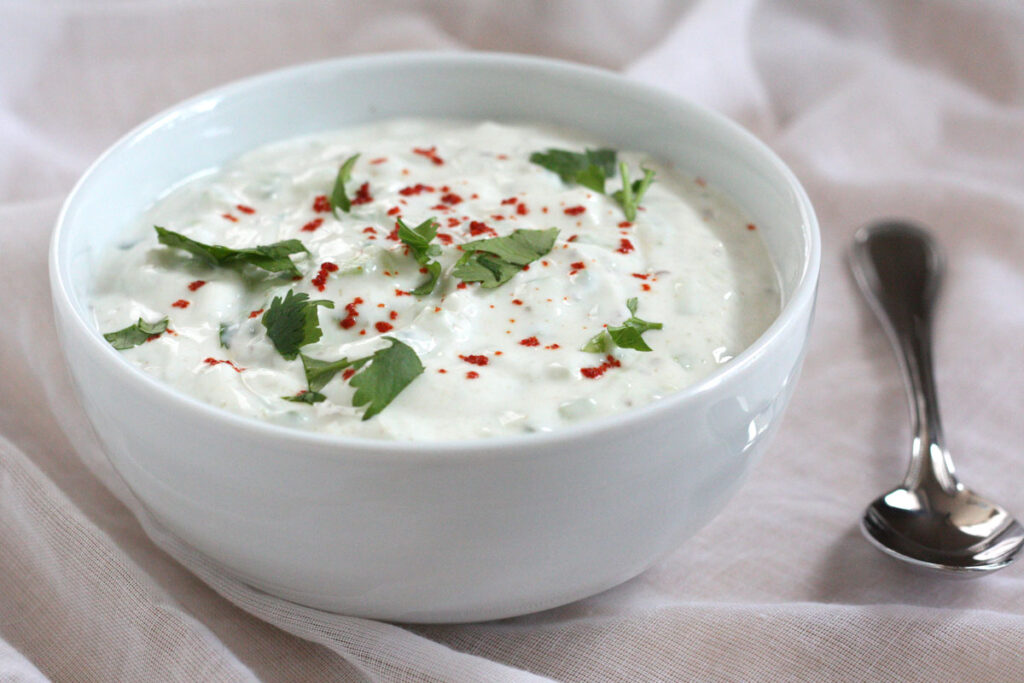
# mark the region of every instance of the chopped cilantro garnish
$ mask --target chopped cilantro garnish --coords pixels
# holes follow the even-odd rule
[[[299,348],[319,340],[322,335],[318,319],[317,306],[334,307],[333,301],[325,300],[309,300],[309,295],[288,290],[284,298],[275,297],[262,317],[262,323],[275,347],[284,358],[292,361],[298,354]]]
[[[352,399],[353,406],[358,407],[369,404],[361,419],[365,421],[382,411],[404,388],[423,372],[423,365],[412,348],[392,337],[384,337],[392,343],[389,347],[378,350],[370,356],[353,360],[343,358],[337,361],[322,361],[300,354],[306,377],[308,389],[293,396],[282,397],[289,401],[306,403],[311,405],[327,399],[320,391],[340,371],[351,368],[360,371],[351,377],[350,384],[357,389]]]
[[[120,330],[103,334],[104,338],[117,350],[124,350],[142,344],[155,335],[164,333],[169,325],[166,317],[154,323],[148,323],[141,318],[135,323]]]
[[[635,220],[638,207],[644,195],[654,179],[655,173],[652,169],[641,168],[644,173],[643,178],[631,182],[629,176],[626,164],[622,161],[619,165],[619,170],[622,181],[622,189],[613,193],[612,197],[622,206],[626,219],[630,221]]]
[[[283,240],[272,244],[243,249],[235,249],[223,246],[203,244],[178,233],[154,225],[160,243],[167,246],[184,250],[201,258],[213,266],[223,266],[248,264],[272,273],[285,272],[296,277],[302,275],[289,255],[308,251],[298,239]]]
[[[545,152],[534,152],[530,157],[530,161],[558,174],[564,182],[582,185],[603,194],[605,190],[605,179],[614,175],[617,154],[615,150],[608,149],[586,150],[582,153],[558,149],[549,149]]]
[[[416,262],[427,269],[428,279],[411,292],[415,295],[420,296],[429,295],[434,289],[441,273],[441,264],[436,261],[431,261],[431,258],[440,255],[441,249],[438,245],[429,243],[436,235],[438,226],[434,218],[430,218],[414,228],[410,228],[398,217],[398,237],[409,249]]]
[[[545,230],[530,230],[520,229],[505,237],[498,237],[469,242],[463,245],[464,254],[456,264],[452,274],[466,282],[480,282],[483,288],[494,288],[508,281],[525,266],[550,252],[560,231],[556,228]]]
[[[557,149],[549,149],[545,152],[534,152],[530,157],[530,161],[557,173],[565,183],[576,183],[605,195],[605,180],[614,174],[616,165],[617,151],[608,149],[588,150],[580,153]],[[611,195],[622,207],[628,221],[636,220],[637,208],[653,180],[655,174],[653,170],[642,168],[644,175],[642,179],[630,181],[627,167],[624,162],[618,162],[618,168],[622,183],[622,188]]]
[[[304,354],[300,354],[309,390],[313,392],[318,392],[339,372],[350,367],[358,369],[370,360],[370,357],[349,361],[346,357],[336,361],[325,361],[312,358]]]
[[[231,326],[226,323],[221,322],[219,325],[219,335],[218,333],[219,344],[221,348],[229,348],[231,332],[230,328]]]
[[[323,394],[318,392],[304,390],[295,395],[280,397],[286,400],[299,403],[305,403],[310,405],[324,401],[327,397]]]
[[[353,361],[343,358],[337,361],[326,361],[315,359],[300,353],[299,356],[302,362],[307,382],[308,389],[303,391],[296,395],[281,397],[286,400],[303,403],[312,404],[324,401],[326,397],[319,391],[339,372],[350,367],[359,368],[371,359],[369,357]]]
[[[610,326],[592,338],[582,347],[581,351],[596,353],[606,353],[614,346],[648,352],[652,350],[641,336],[644,332],[654,329],[662,329],[662,324],[643,320],[636,317],[638,299],[634,297],[627,300],[626,305],[631,315],[621,326]]]
[[[345,185],[351,178],[351,172],[354,165],[360,155],[357,154],[350,157],[343,163],[339,169],[331,195],[330,200],[332,211],[337,218],[338,216],[338,208],[345,212],[349,212],[351,208],[351,202],[345,190]]]
[[[370,360],[369,366],[363,369],[351,378],[350,384],[357,389],[352,400],[353,406],[357,407],[369,404],[361,419],[365,421],[382,411],[401,391],[423,372],[424,368],[417,355],[412,348],[392,337],[384,337],[391,342],[391,346],[377,351],[370,357],[361,361]]]

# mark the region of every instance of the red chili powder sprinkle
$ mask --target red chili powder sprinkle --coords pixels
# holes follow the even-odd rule
[[[585,263],[582,261],[578,261],[570,264],[571,268],[578,270],[581,270],[586,268]]]
[[[351,201],[351,205],[360,205],[369,203],[374,200],[371,194],[370,194],[368,182],[364,182],[358,189],[354,197]]]
[[[344,329],[349,329],[356,325],[356,319],[359,314],[357,307],[365,301],[360,297],[355,297],[351,303],[345,305],[345,310],[347,314],[346,318],[340,321],[340,326]]]
[[[644,280],[648,279],[650,276],[649,274],[637,273],[632,273],[632,276],[639,279]]]
[[[576,205],[578,206],[569,207],[564,210],[564,213],[567,215],[574,216],[582,214],[586,211],[585,207],[580,205]]]
[[[441,201],[446,204],[452,205],[456,205],[462,202],[464,200],[457,194],[448,192],[441,197]]]
[[[622,238],[620,241],[620,247],[616,251],[620,253],[626,254],[632,252],[634,248],[633,244],[628,239]]]
[[[321,266],[317,275],[312,280],[312,284],[320,291],[324,291],[328,277],[330,272],[336,272],[339,268],[337,264],[329,262],[325,262]]]
[[[467,287],[467,283],[463,281],[463,282],[458,283],[457,288],[458,289],[464,289]]]
[[[254,214],[256,210],[251,207],[244,205],[238,204],[240,205],[236,205],[236,209],[243,213],[248,214]]]
[[[619,229],[620,228],[628,228],[632,226],[632,223],[628,221],[623,221],[618,224]]]
[[[431,210],[444,211],[446,212],[451,210],[451,206],[444,204],[438,204],[431,207],[430,206]]]
[[[447,373],[447,370],[443,368],[439,369],[438,368],[438,373],[445,374]]]
[[[442,158],[436,153],[436,145],[429,148],[413,148],[413,153],[423,156],[427,158],[436,165],[442,165],[444,162]]]
[[[546,207],[542,207],[542,213],[548,213],[548,207],[544,206]]]
[[[343,371],[342,376],[342,380],[345,381],[349,380],[356,372],[356,369],[352,368],[348,368]]]
[[[621,362],[616,359],[611,355],[607,355],[605,360],[600,366],[594,367],[581,368],[581,374],[585,377],[591,379],[595,379],[600,377],[609,369],[621,366]]]
[[[232,222],[238,222],[238,219],[232,215],[228,213],[223,213],[222,217]]]
[[[399,239],[398,233],[399,229],[399,224],[398,226],[397,221],[391,232],[388,233],[387,239],[393,241],[398,241]]]
[[[509,158],[507,154],[499,154],[495,156],[497,157],[495,158],[502,160],[506,160]]]
[[[434,312],[437,313],[441,311],[442,310],[441,307],[437,306],[434,307]]]
[[[492,228],[488,226],[484,223],[479,221],[471,221],[469,229],[472,236],[477,236],[481,234],[488,233],[497,236],[497,232]]]
[[[403,188],[399,191],[399,195],[408,196],[418,195],[424,192],[434,192],[436,188],[418,182],[416,185]]]
[[[323,224],[324,220],[323,218],[317,218],[312,220],[306,224],[301,228],[301,231],[312,232],[319,228]]]
[[[561,347],[560,346],[560,345],[556,343],[544,347],[546,348],[544,349],[551,350],[555,350]]]
[[[387,215],[392,216],[399,214],[400,210],[401,210],[400,207],[392,207],[392,208],[388,210]]]
[[[512,302],[515,305],[521,306],[523,305],[523,301],[519,299],[513,299]]]
[[[395,296],[411,296],[410,292],[401,290],[396,288],[395,291]]]
[[[447,223],[449,228],[450,227],[456,227],[460,224],[460,220],[459,219],[454,217],[449,217]]]
[[[489,361],[488,357],[484,355],[459,355],[459,358],[468,363],[475,365],[482,366],[486,366]]]
[[[567,242],[575,242],[578,237],[578,235],[574,235],[576,234],[572,235],[567,239]]]
[[[753,224],[749,224],[748,223],[747,228],[749,231],[753,231],[756,230],[756,226]]]
[[[315,197],[312,208],[314,212],[323,213],[329,212],[331,209],[331,205],[329,200],[326,195],[320,195]]]
[[[384,163],[387,161],[387,157],[379,157],[381,158],[377,158],[370,161],[371,164],[379,164]]]
[[[180,299],[172,303],[172,307],[180,308],[182,309],[186,308],[191,304],[188,300]]]
[[[525,203],[520,203],[517,207],[516,211],[518,215],[527,215],[529,212],[527,207]]]
[[[436,237],[441,244],[449,245],[452,243],[453,239],[451,235],[444,233],[437,233]]]
[[[263,308],[249,312],[248,318],[252,319],[257,317],[264,312]]]
[[[513,205],[518,202],[518,198],[514,196],[502,200],[500,205]]]
[[[209,365],[214,366],[220,364],[226,364],[239,373],[243,372],[246,369],[236,366],[231,360],[223,360],[215,359],[211,357],[207,357],[203,362]]]
[[[649,291],[651,290],[651,286],[648,284],[644,283],[641,288],[645,291]]]
[[[466,378],[469,379],[475,379],[479,377],[479,373],[475,371],[470,371],[466,373]]]
[[[203,280],[197,280],[188,284],[188,289],[193,292],[204,286],[207,282]]]
[[[499,350],[497,351],[495,351],[494,354],[495,356],[499,356],[503,355],[503,352]]]
[[[368,226],[362,230],[363,233],[374,234],[378,233],[377,232],[375,228],[371,226]]]
[[[385,333],[393,329],[394,326],[387,322],[382,321],[375,323],[375,329],[380,333]]]
[[[519,341],[519,344],[524,346],[531,347],[535,347],[540,345],[540,343],[536,336],[533,336],[526,338]]]
[[[505,220],[505,216],[498,214],[494,214],[496,215],[491,215],[491,218],[496,221],[501,221]]]

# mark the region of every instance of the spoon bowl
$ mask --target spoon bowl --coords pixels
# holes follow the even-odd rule
[[[913,564],[949,573],[972,575],[1001,568],[1012,562],[1024,542],[1024,528],[1003,508],[964,488],[951,495],[941,492],[937,495],[927,496],[921,491],[899,487],[878,498],[868,506],[862,519],[862,531],[875,547],[890,555]]]
[[[903,561],[949,574],[977,576],[1009,565],[1024,547],[1024,528],[1003,508],[979,496],[959,482],[950,456],[944,445],[932,364],[931,319],[943,267],[943,258],[936,242],[926,230],[902,221],[888,221],[863,228],[856,233],[850,263],[859,286],[888,335],[898,356],[908,394],[914,434],[910,465],[903,484],[873,501],[864,512],[861,525],[867,540],[884,552]]]

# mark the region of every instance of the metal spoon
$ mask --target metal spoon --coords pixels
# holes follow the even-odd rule
[[[851,265],[858,284],[888,334],[899,359],[909,396],[914,438],[910,466],[902,485],[871,502],[862,519],[862,529],[869,541],[885,553],[916,565],[966,576],[982,574],[1009,565],[1024,545],[1024,528],[1001,507],[975,494],[957,480],[952,459],[944,446],[932,362],[931,329],[932,311],[944,262],[935,240],[923,229],[907,223],[894,221],[864,227],[855,234]]]

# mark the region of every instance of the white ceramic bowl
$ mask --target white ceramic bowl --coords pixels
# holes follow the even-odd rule
[[[467,621],[511,616],[563,604],[611,587],[639,573],[706,523],[732,495],[776,428],[798,376],[813,309],[820,256],[817,222],[807,198],[794,176],[770,150],[738,126],[703,108],[605,72],[536,58],[489,54],[399,54],[335,60],[292,68],[238,82],[189,100],[148,121],[115,144],[87,171],[65,203],[52,240],[50,271],[59,336],[80,399],[118,472],[159,522],[244,582],[296,602],[353,615],[417,622]],[[779,318],[754,344],[705,380],[663,400],[624,413],[550,433],[460,442],[402,443],[330,436],[283,428],[230,414],[175,391],[133,367],[101,337],[88,315],[89,290],[97,258],[162,191],[187,176],[270,141],[377,119],[411,115],[548,122],[584,129],[619,149],[643,150],[700,175],[733,197],[757,223],[779,273],[785,303]]]

